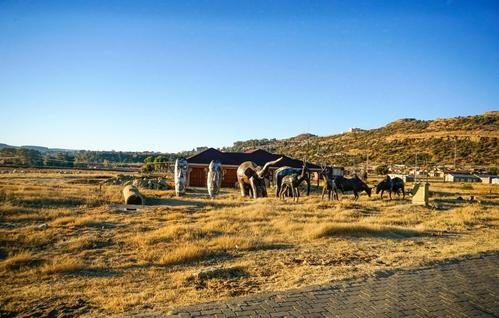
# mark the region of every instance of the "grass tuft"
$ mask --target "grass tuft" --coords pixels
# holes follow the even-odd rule
[[[72,258],[66,257],[60,257],[62,258],[57,258],[46,264],[41,268],[40,272],[45,275],[62,274],[72,274],[78,271],[83,270],[87,268],[82,262]]]
[[[167,252],[160,257],[158,263],[162,265],[174,265],[190,263],[196,262],[206,258],[215,256],[217,253],[206,248],[198,245],[185,245]]]
[[[313,226],[308,233],[310,237],[316,239],[334,236],[375,236],[391,238],[400,238],[418,236],[422,234],[422,232],[410,229],[386,226],[377,224],[339,223],[331,223],[318,226]]]
[[[28,251],[23,251],[12,256],[5,260],[2,265],[6,270],[10,271],[14,271],[23,270],[23,269],[36,267],[42,264],[44,261],[35,257]]]

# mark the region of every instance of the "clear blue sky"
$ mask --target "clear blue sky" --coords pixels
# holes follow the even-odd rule
[[[253,0],[159,1],[70,1],[0,0],[0,142],[18,145],[27,144],[78,149],[180,151],[199,146],[230,146],[233,141],[255,138],[287,138],[304,132],[325,135],[341,132],[351,127],[376,128],[398,118],[411,117],[422,119],[476,114],[499,108],[499,1],[257,1]]]

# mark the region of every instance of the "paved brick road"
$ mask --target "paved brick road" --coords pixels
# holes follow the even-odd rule
[[[499,317],[499,253],[473,257],[468,259],[414,270],[396,272],[392,274],[380,275],[364,280],[347,281],[330,285],[233,299],[226,302],[190,306],[177,309],[171,312],[171,317],[319,317],[459,317]]]

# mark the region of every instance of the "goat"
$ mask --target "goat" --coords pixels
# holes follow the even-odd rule
[[[291,196],[295,202],[298,202],[300,195],[299,186],[306,178],[306,172],[307,168],[305,162],[302,169],[301,174],[294,173],[284,176],[281,181],[279,196],[282,200],[290,189]]]

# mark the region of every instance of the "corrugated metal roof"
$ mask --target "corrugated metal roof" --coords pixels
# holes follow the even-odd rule
[[[480,178],[498,178],[498,176],[497,175],[483,174],[476,174],[474,175]]]
[[[261,149],[257,149],[244,152],[222,152],[213,148],[209,148],[209,149],[187,158],[188,163],[203,164],[209,164],[213,160],[218,159],[224,165],[239,165],[246,161],[251,161],[261,166],[262,166],[267,162],[275,160],[282,156],[283,160],[276,164],[275,167],[289,166],[292,167],[301,168],[304,163],[300,160],[295,159],[282,155],[270,153]],[[308,169],[320,170],[320,166],[312,163],[307,163]]]
[[[476,178],[478,177],[472,174],[462,173],[455,173],[451,172],[447,174],[454,176],[455,177],[467,178],[465,177],[472,178]]]

